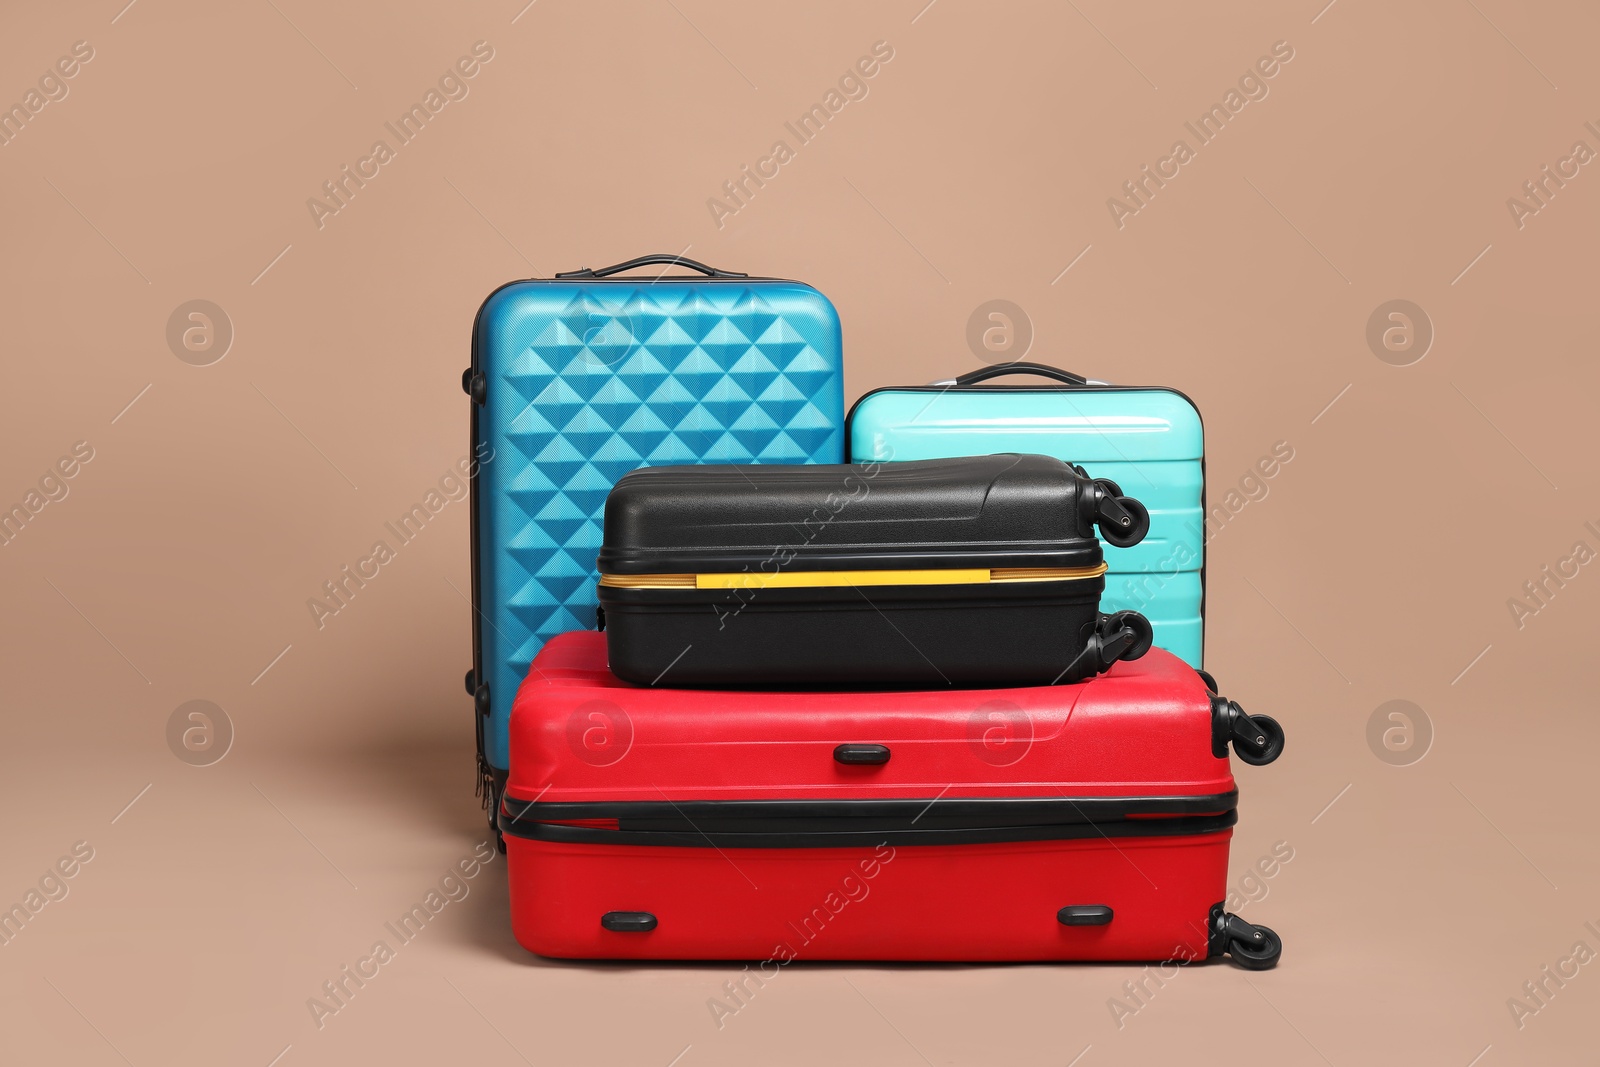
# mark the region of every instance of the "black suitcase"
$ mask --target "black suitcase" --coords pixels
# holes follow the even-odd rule
[[[674,466],[636,470],[620,479],[606,501],[598,593],[613,673],[630,682],[670,686],[870,686],[1027,685],[1077,681],[1144,653],[1151,644],[1151,625],[1135,612],[1100,613],[1105,567],[1095,528],[1113,545],[1137,544],[1149,528],[1148,512],[1110,481],[1089,479],[1075,466],[1044,455],[1006,454],[900,463],[794,466]]]

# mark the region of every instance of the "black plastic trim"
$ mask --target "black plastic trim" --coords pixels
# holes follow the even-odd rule
[[[1238,791],[1215,794],[1119,797],[1090,796],[827,799],[608,801],[543,801],[504,797],[503,805],[512,820],[565,821],[600,819],[676,819],[687,825],[703,825],[721,819],[847,819],[883,822],[905,817],[918,818],[918,825],[966,825],[995,822],[1087,822],[1136,816],[1209,814],[1237,808]]]
[[[817,848],[872,847],[883,844],[905,846],[1009,843],[1033,841],[1192,836],[1220,832],[1237,824],[1237,812],[1230,811],[1212,816],[1188,816],[1159,819],[1137,819],[1075,824],[979,827],[959,829],[909,829],[818,832],[776,830],[742,833],[703,829],[692,831],[616,830],[548,823],[514,824],[502,819],[500,828],[504,834],[530,840],[565,843],[678,847],[751,848]]]
[[[641,911],[612,911],[604,914],[601,918],[601,926],[608,931],[621,932],[648,932],[657,928],[658,920],[654,914]]]
[[[836,762],[846,765],[867,765],[874,766],[887,764],[892,756],[888,746],[880,744],[839,744],[834,750],[833,757]]]
[[[1237,792],[1202,796],[1130,798],[991,798],[792,801],[542,802],[504,798],[498,824],[503,833],[534,840],[697,847],[838,847],[893,842],[899,844],[946,844],[1201,834],[1217,832],[1236,824]],[[616,819],[617,829],[571,824]]]

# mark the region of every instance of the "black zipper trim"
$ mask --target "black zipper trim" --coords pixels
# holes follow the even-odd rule
[[[526,839],[575,843],[734,848],[806,848],[872,845],[888,841],[898,844],[958,844],[1124,837],[1181,836],[1219,832],[1237,823],[1237,792],[1202,796],[1126,798],[1088,797],[799,801],[687,801],[683,802],[547,803],[503,799],[499,823],[502,833]],[[617,820],[617,829],[570,825],[574,820]]]

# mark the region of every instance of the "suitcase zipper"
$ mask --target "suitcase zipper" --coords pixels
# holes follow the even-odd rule
[[[1220,794],[1156,797],[1041,797],[941,799],[937,804],[918,798],[830,800],[551,802],[504,797],[499,811],[501,831],[525,839],[574,844],[651,845],[706,848],[799,848],[873,846],[892,840],[897,846],[1204,835],[1226,831],[1236,823],[1236,791]]]
[[[1103,562],[1091,567],[1067,568],[989,568],[866,570],[853,571],[693,573],[638,575],[601,574],[598,584],[603,587],[630,589],[741,589],[929,585],[960,585],[1083,580],[1101,577],[1107,572],[1107,565]]]

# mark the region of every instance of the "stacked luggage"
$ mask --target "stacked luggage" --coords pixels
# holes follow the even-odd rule
[[[499,289],[480,311],[465,387],[473,401],[473,446],[494,449],[473,487],[474,671],[482,790],[508,855],[514,934],[527,949],[551,957],[920,960],[1198,960],[1226,954],[1245,967],[1273,967],[1282,951],[1276,933],[1225,912],[1228,848],[1238,800],[1228,749],[1249,764],[1270,763],[1284,747],[1281,727],[1226,700],[1200,669],[1204,515],[1202,434],[1193,405],[1170,389],[1120,389],[1033,364],[993,368],[934,386],[873,391],[844,416],[837,315],[819,292],[799,283],[746,278],[666,255]],[[696,268],[705,279],[614,277],[651,262]],[[1025,370],[1055,379],[1049,387],[987,387],[984,378]]]

